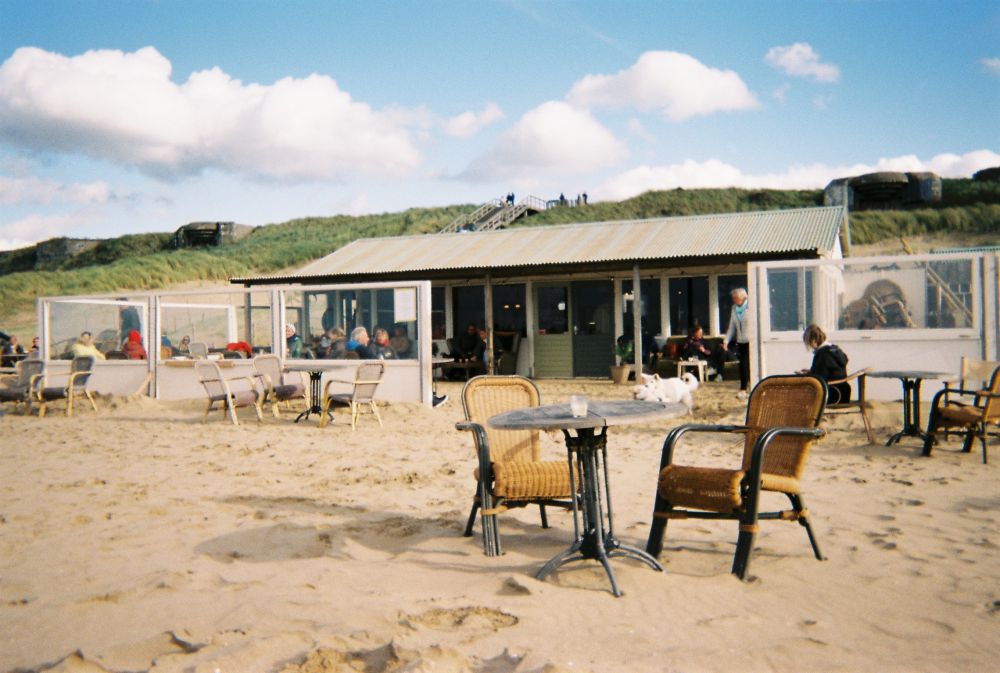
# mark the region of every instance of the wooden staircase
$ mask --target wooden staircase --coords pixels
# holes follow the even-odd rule
[[[471,213],[461,215],[442,229],[439,233],[450,233],[484,231],[502,229],[519,218],[528,216],[547,209],[547,203],[543,200],[533,196],[528,196],[512,206],[502,199],[494,199],[485,203]]]

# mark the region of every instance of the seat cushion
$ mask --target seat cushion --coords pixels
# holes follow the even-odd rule
[[[660,474],[658,489],[660,495],[674,507],[689,508],[725,513],[737,511],[742,507],[740,485],[745,475],[745,471],[720,468],[710,468],[669,465]],[[764,473],[761,480],[762,490],[796,494],[800,492],[800,481],[793,477]]]
[[[0,402],[12,402],[10,401],[19,402],[27,400],[27,394],[24,389],[12,388],[0,388]]]
[[[65,399],[67,396],[67,389],[63,387],[46,387],[41,389],[40,394],[41,398],[47,401],[52,400]]]
[[[300,383],[293,384],[285,384],[274,386],[274,394],[277,400],[284,400],[303,397],[305,393],[305,387]]]
[[[524,499],[569,497],[571,493],[567,461],[542,461],[536,462],[502,461],[493,463],[494,481],[493,493],[497,496],[513,500]]]
[[[941,425],[957,426],[970,425],[978,422],[982,420],[983,411],[981,408],[969,405],[955,404],[939,408],[939,417]]]

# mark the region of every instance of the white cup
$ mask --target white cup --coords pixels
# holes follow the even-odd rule
[[[583,395],[571,395],[569,399],[569,405],[572,416],[578,418],[587,416],[588,402],[587,397]]]

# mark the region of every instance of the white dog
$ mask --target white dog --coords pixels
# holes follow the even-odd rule
[[[689,372],[679,378],[675,377],[662,379],[657,375],[651,375],[642,374],[643,384],[634,388],[634,397],[639,400],[656,401],[667,403],[682,403],[686,405],[690,414],[693,407],[693,398],[692,393],[697,389],[699,384],[697,378]]]

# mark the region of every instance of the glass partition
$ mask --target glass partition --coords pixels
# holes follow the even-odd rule
[[[47,338],[44,345],[47,359],[73,359],[74,349],[95,347],[99,357],[126,359],[123,350],[131,332],[139,332],[143,352],[148,345],[148,301],[124,297],[116,299],[84,299],[64,298],[47,301]],[[137,360],[141,351],[137,349],[135,353]]]
[[[798,265],[769,265],[764,274],[768,299],[768,332],[800,332],[811,322],[827,328],[845,331],[975,329],[975,281],[977,259],[968,257],[932,258],[924,257],[916,259],[894,258],[890,260],[834,260]]]
[[[161,296],[159,304],[159,345],[161,358],[191,356],[191,344],[196,344],[196,352],[202,344],[206,351],[226,357],[250,357],[255,354],[270,352],[272,343],[271,300],[269,291],[234,290],[215,293],[170,294]]]
[[[419,294],[416,287],[382,287],[373,288],[284,290],[284,345],[286,357],[309,359],[340,359],[358,357],[365,359],[416,359],[418,355],[417,343],[418,337]]]

